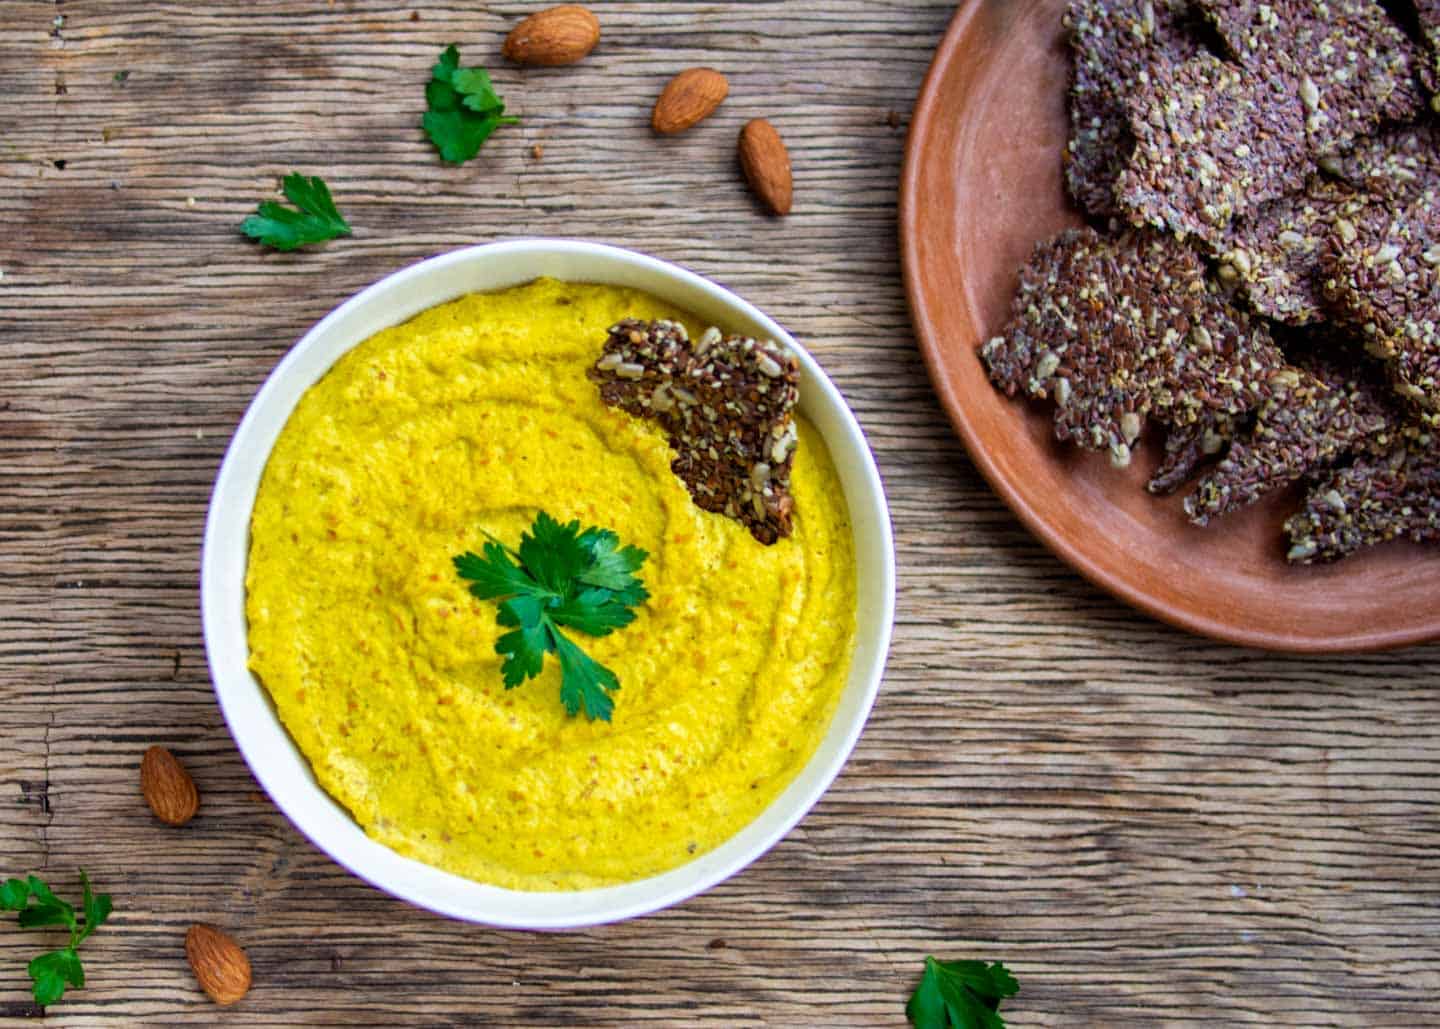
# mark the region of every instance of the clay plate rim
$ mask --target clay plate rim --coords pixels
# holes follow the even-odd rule
[[[1017,430],[1026,419],[1023,401],[1007,401],[979,375],[988,399],[975,396],[977,316],[968,303],[959,321],[949,316],[939,299],[940,291],[965,285],[952,232],[959,191],[947,188],[952,182],[954,127],[977,115],[970,93],[986,83],[986,51],[999,45],[998,28],[1010,30],[1040,6],[1061,8],[1057,0],[966,0],[957,10],[935,54],[914,108],[900,185],[899,212],[900,247],[905,288],[922,356],[940,402],[978,469],[1031,533],[1089,581],[1129,604],[1173,626],[1228,643],[1290,653],[1350,653],[1382,650],[1440,639],[1440,590],[1428,597],[1431,601],[1399,612],[1392,624],[1333,625],[1322,605],[1281,629],[1250,624],[1243,601],[1218,618],[1178,593],[1105,566],[1119,543],[1100,536],[1082,544],[1066,537],[1050,513],[1035,504],[996,457],[995,442],[988,438],[967,406],[999,400],[1015,406]],[[1048,211],[1026,220],[1044,224],[1032,239],[1078,219],[1059,198]],[[1393,542],[1375,550],[1400,552],[1384,555],[1386,566],[1422,558],[1422,547]],[[1352,567],[1359,576],[1376,568],[1369,555],[1359,555],[1331,568]],[[937,235],[942,235],[940,251],[956,258],[943,268],[926,260],[936,252]],[[1233,516],[1245,531],[1253,531],[1258,519]],[[1033,50],[1054,49],[1038,37],[1025,44]],[[1316,580],[1310,586],[1325,591],[1328,583]],[[1063,52],[1055,50],[1050,59],[1064,61]],[[1025,70],[1010,65],[1007,75]]]

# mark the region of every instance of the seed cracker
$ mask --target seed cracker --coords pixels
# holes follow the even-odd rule
[[[1332,471],[1311,488],[1300,510],[1284,523],[1291,543],[1287,556],[1292,563],[1307,564],[1340,559],[1363,547],[1399,538],[1421,543],[1440,542],[1440,439],[1418,427],[1384,456],[1364,455],[1349,466]]]
[[[736,336],[723,337],[714,327],[692,344],[684,327],[677,322],[625,319],[610,328],[602,354],[588,374],[599,386],[603,401],[638,417],[653,419],[665,429],[676,455],[671,469],[685,483],[698,507],[739,520],[761,544],[772,544],[792,531],[793,498],[788,487],[798,433],[792,412],[798,399],[799,362],[776,342]]]
[[[1312,175],[1303,191],[1268,201],[1250,215],[1236,220],[1224,233],[1224,249],[1215,254],[1221,279],[1237,283],[1255,312],[1284,323],[1301,327],[1327,319],[1326,305],[1320,293],[1320,263],[1325,240],[1337,218],[1353,219],[1371,196],[1393,199],[1413,198],[1429,184],[1440,183],[1440,130],[1429,124],[1392,127],[1357,141],[1349,152],[1320,159],[1324,174]]]
[[[1235,221],[1226,229],[1224,249],[1218,256],[1218,272],[1223,280],[1236,282],[1255,312],[1286,324],[1302,326],[1326,319],[1325,305],[1318,288],[1320,257],[1326,237],[1336,217],[1353,213],[1364,205],[1364,196],[1346,185],[1314,175],[1303,191],[1271,200],[1246,217]]]
[[[1054,397],[1056,437],[1094,450],[1106,450],[1116,466],[1126,466],[1147,417],[1183,426],[1216,415],[1237,416],[1256,407],[1268,394],[1268,374],[1285,362],[1263,325],[1226,303],[1207,280],[1202,259],[1174,238],[1141,229],[1111,240],[1088,228],[1068,230],[1038,245],[1024,269],[1005,332],[987,342],[980,351],[993,381],[1011,396],[1020,391],[1036,397]]]
[[[1305,138],[1314,155],[1337,152],[1385,121],[1402,121],[1413,117],[1423,104],[1414,76],[1418,55],[1414,46],[1377,0],[1195,0],[1196,6],[1241,63],[1260,76],[1283,83],[1301,100],[1305,110]]]
[[[1195,54],[1199,45],[1182,25],[1190,10],[1185,0],[1071,0],[1066,19],[1074,63],[1069,106],[1071,132],[1064,154],[1065,179],[1071,196],[1084,211],[1103,218],[1117,213],[1114,197],[1115,183],[1134,143],[1126,124],[1125,97],[1149,81],[1149,67],[1153,61],[1179,62]]]
[[[1211,518],[1238,510],[1295,481],[1324,469],[1340,458],[1366,446],[1390,446],[1394,424],[1382,397],[1361,381],[1348,377],[1337,369],[1325,368],[1319,376],[1305,367],[1285,367],[1271,375],[1272,394],[1260,408],[1252,431],[1236,437],[1219,463],[1185,499],[1183,507],[1193,523],[1206,526]]]
[[[1305,144],[1305,105],[1282,76],[1250,70],[1204,52],[1178,64],[1154,66],[1149,86],[1135,91],[1127,101],[1128,125],[1136,141],[1131,157],[1116,186],[1117,205],[1134,221],[1199,239],[1216,250],[1223,249],[1223,232],[1232,220],[1268,200],[1302,188],[1313,163]]]
[[[1374,135],[1359,139],[1346,153],[1321,158],[1321,166],[1329,175],[1354,188],[1379,197],[1394,200],[1411,199],[1440,182],[1440,124],[1425,122],[1388,127]]]
[[[1147,484],[1147,489],[1151,494],[1166,495],[1172,493],[1192,477],[1203,462],[1221,451],[1235,432],[1235,419],[1229,416],[1208,414],[1187,425],[1171,425],[1167,433],[1162,459]]]
[[[1440,263],[1440,186],[1431,186],[1401,205],[1375,200],[1354,217],[1338,219],[1327,238],[1322,256],[1322,294],[1337,322],[1352,328],[1362,338],[1366,351],[1385,362],[1396,391],[1407,400],[1432,413],[1440,411]]]
[[[1422,85],[1431,96],[1431,108],[1440,114],[1440,0],[1415,0],[1410,4],[1425,44],[1425,52],[1420,60],[1419,77]]]

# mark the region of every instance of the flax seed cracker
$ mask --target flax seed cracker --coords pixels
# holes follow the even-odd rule
[[[790,534],[793,501],[788,487],[798,433],[793,414],[798,397],[799,364],[794,356],[775,342],[722,334],[714,327],[693,343],[683,325],[669,321],[644,322],[627,318],[610,328],[602,353],[589,373],[605,402],[635,416],[656,420],[665,430],[676,455],[671,468],[686,485],[698,507],[741,521],[758,541],[767,545]]]
[[[1204,263],[1194,251],[1168,236],[1140,229],[1110,240],[1091,229],[1077,229],[1038,244],[1023,272],[1005,332],[984,344],[980,353],[992,378],[1006,393],[1055,398],[1055,436],[1091,449],[1108,451],[1114,465],[1127,465],[1148,416],[1182,426],[1210,417],[1242,415],[1266,399],[1269,373],[1285,362],[1263,325],[1226,303],[1206,277]]]
[[[1063,157],[1067,188],[1077,204],[1091,215],[1104,218],[1117,213],[1114,196],[1115,183],[1135,142],[1126,125],[1125,98],[1150,80],[1150,66],[1157,61],[1172,63],[1185,60],[1196,52],[1199,46],[1183,24],[1190,11],[1184,0],[1072,0],[1066,18],[1074,64],[1069,106],[1071,131]]]

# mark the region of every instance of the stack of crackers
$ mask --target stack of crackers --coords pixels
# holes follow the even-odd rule
[[[1123,467],[1152,422],[1165,427],[1165,454],[1148,487],[1159,494],[1189,486],[1184,510],[1200,525],[1298,482],[1305,488],[1299,510],[1286,522],[1289,561],[1329,561],[1388,539],[1440,540],[1440,127],[1440,0],[1139,0],[1072,0],[1066,18],[1074,61],[1064,173],[1069,193],[1090,224],[1039,243],[1022,273],[1009,324],[980,352],[994,382],[1004,391],[1054,399],[1056,436],[1102,452]]]

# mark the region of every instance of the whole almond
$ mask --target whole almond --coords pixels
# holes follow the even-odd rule
[[[670,134],[684,131],[713,113],[728,95],[728,81],[722,73],[712,68],[698,67],[681,71],[668,82],[655,104],[652,114],[652,127],[657,133]]]
[[[595,15],[583,6],[567,4],[545,9],[527,17],[510,32],[502,48],[503,57],[523,65],[554,66],[573,64],[583,58],[599,43],[600,25]]]
[[[749,121],[741,131],[738,146],[740,164],[746,180],[757,199],[774,215],[784,215],[790,212],[792,200],[792,174],[788,152],[778,132],[770,122],[762,118]]]
[[[164,747],[156,745],[149,747],[141,759],[140,774],[142,794],[155,815],[162,821],[173,826],[183,825],[195,815],[199,806],[198,792],[192,778],[176,757]]]
[[[186,955],[198,982],[207,995],[217,1004],[226,1006],[236,1003],[248,992],[252,981],[251,965],[243,949],[227,934],[213,925],[197,923],[188,930],[185,943]]]

